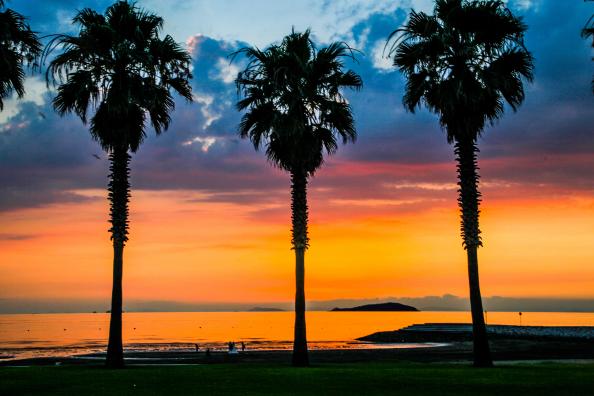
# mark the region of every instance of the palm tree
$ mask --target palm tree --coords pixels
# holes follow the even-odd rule
[[[324,163],[324,153],[334,154],[338,147],[338,138],[344,143],[356,141],[356,132],[350,106],[341,93],[342,88],[360,89],[362,85],[361,77],[350,70],[344,71],[343,58],[348,57],[354,58],[354,51],[344,43],[336,42],[318,50],[312,40],[309,30],[302,33],[292,32],[277,45],[273,45],[262,51],[256,48],[244,48],[236,53],[243,53],[249,61],[248,66],[238,74],[236,81],[238,91],[243,97],[237,104],[238,111],[245,111],[239,126],[239,133],[242,138],[249,138],[256,150],[265,145],[268,161],[291,174],[292,246],[295,252],[296,279],[294,341],[292,362],[294,366],[305,366],[309,365],[306,335],[304,277],[304,255],[309,245],[308,230],[307,182]]]
[[[459,204],[461,211],[461,234],[467,257],[474,346],[474,365],[485,367],[492,365],[485,325],[479,281],[477,249],[482,243],[479,227],[479,206],[481,194],[478,189],[477,140],[488,124],[492,125],[503,116],[506,101],[515,112],[524,99],[523,78],[531,82],[533,75],[533,58],[523,44],[523,36],[527,28],[521,18],[514,16],[502,1],[436,0],[434,15],[412,11],[406,24],[391,34],[388,40],[391,45],[390,51],[394,64],[407,78],[403,104],[410,113],[423,105],[438,116],[441,127],[445,130],[448,143],[454,143],[459,183]]]
[[[4,100],[14,92],[21,99],[25,93],[24,87],[25,73],[25,66],[36,67],[38,59],[42,50],[42,46],[35,32],[32,31],[24,16],[10,9],[5,9],[5,2],[0,0],[0,9],[4,9],[0,13],[0,110],[2,110],[4,105]]]
[[[163,19],[125,1],[117,1],[107,9],[104,16],[87,7],[77,13],[72,22],[80,27],[78,35],[56,35],[46,47],[46,55],[59,46],[62,50],[51,62],[47,70],[47,79],[60,84],[52,105],[59,114],[74,113],[86,124],[89,106],[94,112],[90,121],[90,134],[109,155],[110,165],[108,196],[110,203],[110,231],[113,244],[113,282],[109,339],[106,364],[110,367],[123,367],[122,324],[122,279],[124,246],[128,239],[128,206],[130,195],[129,172],[130,152],[135,153],[146,136],[145,122],[148,117],[157,135],[168,129],[175,104],[171,91],[175,91],[190,102],[191,98],[190,77],[190,55],[175,42],[171,36],[159,37]]]

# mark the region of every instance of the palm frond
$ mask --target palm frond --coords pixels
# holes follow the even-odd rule
[[[53,103],[59,114],[73,112],[86,122],[89,109],[94,111],[90,125],[91,136],[106,150],[111,151],[117,146],[126,145],[132,152],[136,151],[146,136],[145,123],[148,117],[157,135],[169,128],[175,104],[172,91],[189,101],[193,100],[189,83],[191,56],[168,35],[160,38],[159,34],[163,24],[162,18],[146,11],[127,1],[117,1],[102,14],[88,8],[79,11],[72,22],[80,28],[77,35],[54,35],[43,52],[43,61],[59,50],[48,65],[46,76],[48,83],[59,85],[56,98]]]
[[[0,14],[0,110],[3,110],[4,99],[15,92],[20,99],[24,94],[24,82],[26,75],[26,68],[30,68],[34,70],[38,67],[38,61],[42,51],[42,46],[35,31],[32,31],[25,17],[11,9],[4,9]],[[0,7],[5,7],[3,2]]]
[[[280,44],[273,45],[264,50],[253,47],[242,48],[231,55],[232,59],[241,55],[248,60],[247,66],[239,73],[235,81],[240,97],[236,105],[239,111],[245,111],[238,128],[241,137],[250,139],[256,149],[265,144],[267,159],[279,168],[290,171],[297,169],[311,175],[323,164],[324,153],[333,154],[338,148],[338,139],[344,143],[356,141],[356,132],[351,108],[342,95],[345,88],[357,90],[362,87],[361,77],[351,70],[344,70],[344,59],[349,58],[355,60],[357,51],[343,42],[335,42],[318,50],[311,39],[309,30],[302,33],[293,31],[282,40]]]
[[[533,58],[522,42],[527,28],[521,18],[513,15],[502,0],[436,0],[433,16],[412,11],[408,22],[389,37],[387,43],[393,42],[390,52],[395,67],[403,73],[407,80],[403,102],[406,109],[411,112],[423,105],[440,117],[440,124],[448,133],[448,139],[451,143],[458,136],[469,136],[474,139],[479,136],[486,124],[493,124],[503,115],[505,102],[515,111],[524,99],[524,81],[533,81]]]

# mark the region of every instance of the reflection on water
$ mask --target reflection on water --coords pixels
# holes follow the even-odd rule
[[[169,313],[124,313],[123,333],[126,351],[168,350],[193,351],[197,343],[201,349],[225,350],[227,341],[245,342],[248,349],[270,350],[275,349],[290,349],[293,330],[293,314],[289,312],[173,312]],[[32,315],[0,315],[0,356],[8,357],[62,356],[104,351],[107,341],[109,322],[109,314],[36,314]],[[417,323],[437,322],[448,323],[470,323],[470,312],[307,312],[308,337],[311,349],[374,348],[394,347],[393,343],[380,345],[356,342],[356,338],[379,331],[394,330]],[[594,326],[594,313],[535,313],[525,312],[522,316],[522,325]],[[518,313],[502,312],[488,312],[488,324],[520,324]],[[417,347],[422,346],[412,344],[405,347]]]

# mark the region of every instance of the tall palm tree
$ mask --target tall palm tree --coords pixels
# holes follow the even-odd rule
[[[164,19],[125,1],[119,1],[108,7],[104,15],[88,8],[79,11],[72,21],[80,28],[78,35],[56,35],[48,45],[45,56],[59,46],[62,50],[51,62],[47,70],[47,80],[60,83],[53,105],[58,114],[75,113],[86,125],[89,106],[94,112],[90,120],[90,134],[109,155],[110,167],[108,194],[110,205],[111,238],[113,242],[113,282],[109,339],[106,364],[110,367],[123,367],[122,324],[122,279],[124,246],[128,239],[128,206],[130,195],[129,172],[130,152],[135,153],[146,136],[145,125],[147,117],[157,134],[168,129],[175,104],[171,90],[175,91],[190,102],[191,98],[190,77],[190,55],[175,42],[171,36],[159,37]]]
[[[492,365],[485,325],[479,281],[477,249],[482,243],[479,227],[479,206],[481,194],[478,189],[477,140],[488,124],[493,124],[503,116],[506,101],[515,112],[524,99],[523,78],[531,82],[533,75],[533,58],[523,44],[523,36],[527,28],[521,18],[514,16],[502,1],[437,0],[433,15],[412,11],[406,24],[391,34],[388,40],[391,45],[390,52],[395,66],[406,76],[407,80],[403,102],[407,110],[411,112],[423,105],[438,115],[440,124],[446,133],[448,143],[454,143],[459,181],[459,204],[461,211],[461,234],[467,258],[474,345],[474,365],[484,367]]]
[[[340,91],[344,88],[360,89],[363,85],[360,76],[350,70],[344,71],[343,58],[354,57],[353,50],[344,43],[336,42],[318,50],[312,40],[309,30],[303,33],[293,32],[285,37],[280,44],[271,46],[263,51],[256,48],[243,48],[237,53],[243,53],[249,61],[248,67],[238,74],[236,81],[239,93],[244,97],[237,104],[238,111],[245,111],[239,126],[239,133],[242,138],[249,138],[256,150],[265,145],[267,159],[276,167],[291,173],[292,245],[295,252],[296,278],[294,341],[292,361],[294,366],[305,366],[309,365],[306,335],[304,277],[304,256],[309,244],[308,230],[307,182],[324,163],[324,152],[331,155],[337,151],[339,138],[344,144],[355,141],[356,133],[351,108]]]
[[[41,54],[42,46],[35,32],[32,31],[25,17],[11,9],[5,8],[5,2],[0,0],[0,42],[0,110],[2,110],[4,105],[4,100],[14,92],[15,92],[20,99],[25,94],[24,83],[26,66],[36,67],[38,58]]]

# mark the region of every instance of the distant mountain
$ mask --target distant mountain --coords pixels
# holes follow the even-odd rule
[[[420,311],[416,308],[411,306],[393,302],[387,302],[389,303],[370,304],[348,308],[341,308],[335,307],[331,311],[378,311]]]
[[[284,309],[267,307],[254,307],[250,309],[249,308],[248,312],[282,312],[286,311]]]

